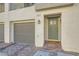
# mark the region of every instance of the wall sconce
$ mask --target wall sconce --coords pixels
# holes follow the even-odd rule
[[[39,25],[41,23],[39,19],[38,22]]]

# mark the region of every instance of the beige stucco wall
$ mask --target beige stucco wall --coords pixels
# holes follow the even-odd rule
[[[72,10],[68,12],[62,13],[62,48],[67,51],[79,52],[79,26],[78,28],[79,22],[79,10],[78,12],[79,8],[79,4],[77,5],[75,5],[73,10]]]
[[[8,12],[9,20],[14,21],[19,20],[23,20],[27,19],[25,20],[31,19],[35,19],[35,9],[33,5],[32,7],[30,7],[19,9]]]
[[[35,13],[36,15],[35,11],[35,7],[33,6],[31,7],[29,7],[20,9],[9,11],[5,11],[7,12],[0,13],[0,22],[3,22],[7,20],[8,21],[12,21],[23,20],[27,19],[25,20],[30,19],[35,19]],[[29,11],[29,12],[28,13],[28,11]]]
[[[35,19],[35,43],[36,47],[43,47],[44,43],[44,16],[39,13],[37,13]],[[38,24],[38,22],[40,19],[40,24]]]
[[[7,12],[9,11],[1,13],[0,14],[0,22],[4,22],[5,26],[3,27],[5,27],[4,32],[4,38],[6,43],[10,43],[8,42],[13,41],[13,36],[12,38],[13,32],[12,28],[13,29],[14,29],[13,26],[13,24],[9,22],[12,21],[17,21],[22,20],[35,19],[35,43],[37,47],[42,47],[44,45],[44,41],[46,37],[44,37],[44,19],[45,21],[44,16],[46,15],[60,13],[62,14],[61,19],[62,23],[61,28],[62,32],[61,30],[61,40],[62,48],[65,50],[70,51],[79,52],[79,45],[78,47],[79,43],[79,35],[78,37],[79,33],[79,28],[78,27],[79,23],[79,19],[78,21],[79,17],[79,10],[78,12],[79,8],[79,4],[75,4],[77,5],[67,7],[52,9],[51,9],[40,11],[35,11],[35,6],[25,8],[21,9],[18,9],[13,11]],[[38,20],[40,20],[40,24],[38,24]],[[7,27],[7,31],[6,29]]]
[[[14,27],[13,28],[14,24],[13,26],[12,21],[17,21],[22,20],[20,21],[24,20],[35,19],[35,13],[36,15],[35,8],[34,6],[20,9],[9,11],[8,12],[8,7],[9,9],[7,2],[5,8],[6,11],[2,13],[0,13],[0,22],[3,22],[4,24],[4,39],[5,43],[14,42],[13,33],[14,35],[13,31]],[[28,11],[29,11],[29,12],[28,13]]]
[[[45,30],[44,29],[45,24],[44,26],[45,22],[43,22],[47,19],[44,19],[44,16],[47,15],[60,13],[62,14],[62,13],[70,11],[73,9],[73,6],[69,6],[71,7],[66,7],[62,8],[54,9],[45,10],[37,12],[37,14],[42,15],[40,16],[36,16],[35,22],[36,20],[35,24],[36,22],[35,27],[36,25],[36,31],[35,29],[36,33],[35,35],[36,45],[38,47],[42,47],[44,43],[44,40],[47,40],[48,36],[43,34],[46,34],[48,32],[44,33],[46,31],[48,30],[43,31]],[[39,24],[37,24],[37,20],[40,20],[41,23]]]
[[[78,37],[79,33],[79,29],[78,24],[79,26],[79,19],[78,21],[79,17],[79,10],[78,12],[79,8],[79,4],[75,4],[74,6],[62,8],[54,9],[46,10],[37,12],[43,15],[43,16],[46,15],[52,14],[61,13],[61,41],[62,49],[66,51],[79,52],[79,35]],[[41,24],[41,25],[45,25],[43,24],[45,23]],[[41,44],[40,40],[39,43]],[[43,39],[42,37],[43,40],[42,41],[46,38]],[[44,35],[43,33],[42,35]],[[41,37],[40,36],[40,38],[41,38]],[[43,41],[43,43],[44,43],[44,42]]]
[[[43,10],[47,9],[51,8],[49,9],[54,8],[52,9],[64,6],[68,6],[73,4],[71,3],[36,3],[35,5],[35,9],[37,10],[41,10],[45,9]]]

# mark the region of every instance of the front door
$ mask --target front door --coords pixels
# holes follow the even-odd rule
[[[59,17],[50,17],[52,18],[48,18],[48,40],[51,41],[49,40],[54,41],[58,41],[59,39],[58,40],[59,36],[59,22],[58,21]]]

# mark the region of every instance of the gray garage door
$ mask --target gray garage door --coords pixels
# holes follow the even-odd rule
[[[0,42],[3,41],[4,41],[4,24],[0,24]]]
[[[14,26],[14,41],[17,43],[23,43],[34,44],[35,38],[35,23],[33,22],[29,22],[25,23],[15,23]]]

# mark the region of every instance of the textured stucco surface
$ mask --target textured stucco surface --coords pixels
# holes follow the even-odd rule
[[[64,13],[62,13],[62,46],[64,50],[74,51],[75,52],[79,52],[79,26],[78,28],[79,22],[79,10],[78,12],[79,8],[77,6],[74,10]]]

